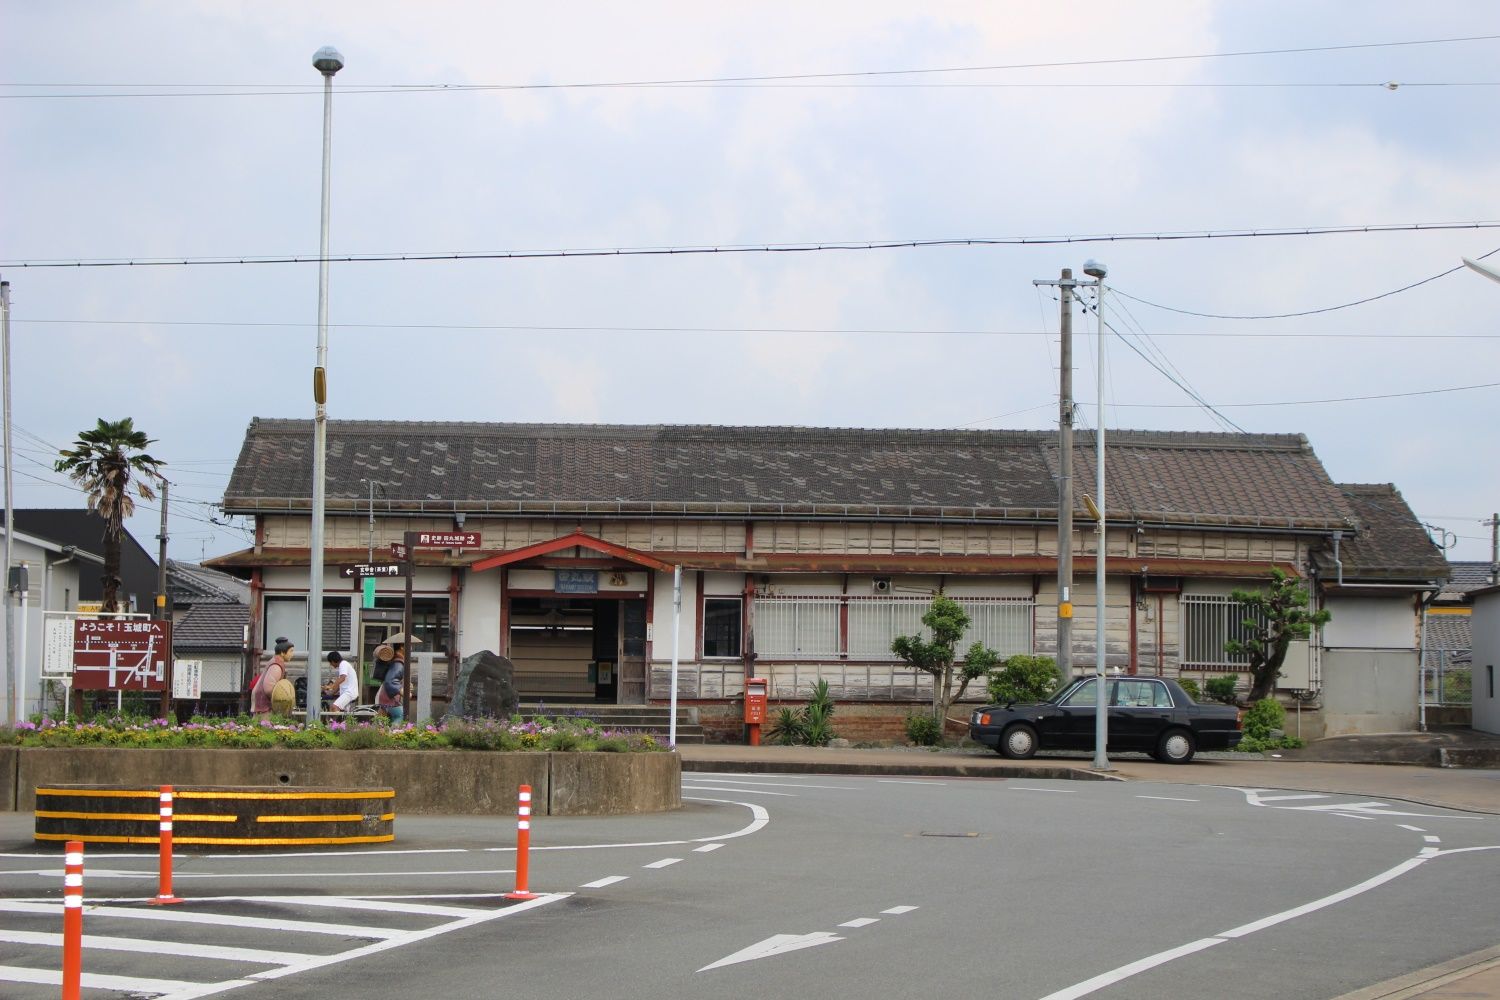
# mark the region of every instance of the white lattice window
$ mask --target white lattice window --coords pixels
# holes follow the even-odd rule
[[[836,658],[840,655],[839,634],[840,598],[807,597],[803,598],[761,598],[755,603],[756,655],[767,658]]]
[[[761,597],[756,600],[756,653],[766,659],[830,659],[844,657],[851,660],[897,661],[890,647],[896,636],[925,633],[922,618],[931,605],[931,598],[919,596],[887,596],[865,597],[840,596],[836,597]],[[957,601],[971,618],[971,624],[960,643],[960,651],[977,641],[1005,656],[1031,652],[1033,601],[1029,598],[964,598]],[[840,639],[840,615],[847,609],[847,633]]]

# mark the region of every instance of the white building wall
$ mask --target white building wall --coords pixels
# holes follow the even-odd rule
[[[475,573],[465,571],[462,578],[463,588],[459,596],[460,603],[456,641],[460,657],[467,657],[486,649],[499,655],[503,647],[501,633],[501,573],[497,570]]]
[[[1418,623],[1411,595],[1381,597],[1329,595],[1323,604],[1333,617],[1323,628],[1323,645],[1327,648],[1388,649],[1415,650],[1418,645],[1417,627]]]
[[[1474,598],[1471,622],[1473,678],[1472,687],[1472,729],[1500,735],[1500,676],[1500,610],[1500,590],[1477,594]]]
[[[19,595],[10,596],[10,614],[0,614],[0,666],[4,671],[4,706],[0,710],[0,718],[12,722],[14,714],[13,688],[10,673],[8,623],[13,620],[15,625],[14,654],[18,662],[22,654],[21,643],[25,643],[24,664],[18,672],[23,697],[21,715],[23,719],[41,709],[41,675],[44,647],[45,611],[72,610],[76,607],[80,564],[76,559],[55,565],[49,573],[46,563],[60,559],[58,555],[21,538],[18,533],[12,543],[12,566],[27,565],[28,585],[24,620]],[[0,595],[4,595],[8,579],[8,573],[0,578]],[[86,563],[88,571],[98,573],[98,563]]]

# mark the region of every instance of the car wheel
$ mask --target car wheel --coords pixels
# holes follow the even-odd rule
[[[1028,759],[1034,756],[1038,748],[1038,737],[1035,729],[1027,723],[1017,723],[1008,727],[1002,734],[998,749],[1005,757],[1013,759]]]
[[[1186,764],[1192,760],[1196,750],[1195,740],[1188,730],[1173,728],[1166,731],[1159,740],[1154,756],[1163,763],[1178,764]]]

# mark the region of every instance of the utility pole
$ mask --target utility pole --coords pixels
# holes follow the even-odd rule
[[[1072,301],[1075,285],[1070,268],[1064,268],[1058,281],[1037,280],[1032,284],[1060,287],[1060,335],[1059,460],[1057,614],[1057,663],[1064,681],[1071,680],[1073,674],[1071,585],[1073,576],[1072,540],[1073,528],[1073,439],[1074,409],[1072,391]]]
[[[170,621],[170,613],[167,590],[168,503],[169,482],[163,477],[161,481],[161,512],[159,542],[158,590],[155,601],[155,617],[159,620]],[[168,649],[167,658],[168,665],[166,683],[161,696],[161,717],[166,718],[170,705],[172,683],[173,661],[172,653]]]
[[[1489,582],[1493,584],[1500,583],[1500,512],[1492,512],[1491,518],[1481,523],[1491,528],[1491,552]]]
[[[19,665],[15,655],[14,638],[14,615],[8,582],[13,555],[13,545],[12,434],[10,376],[10,285],[8,281],[0,281],[0,389],[3,393],[3,437],[5,532],[3,547],[4,571],[6,581],[5,604],[6,634],[6,676],[13,687],[15,713],[9,720],[15,724],[23,720]]]

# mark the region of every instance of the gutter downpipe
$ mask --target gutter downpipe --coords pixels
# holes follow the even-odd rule
[[[1420,621],[1419,638],[1419,732],[1428,732],[1426,717],[1427,700],[1426,696],[1427,662],[1426,658],[1427,646],[1427,626],[1428,608],[1440,593],[1441,588],[1439,582],[1433,581],[1430,590],[1424,591],[1423,596],[1419,598],[1419,617]]]

